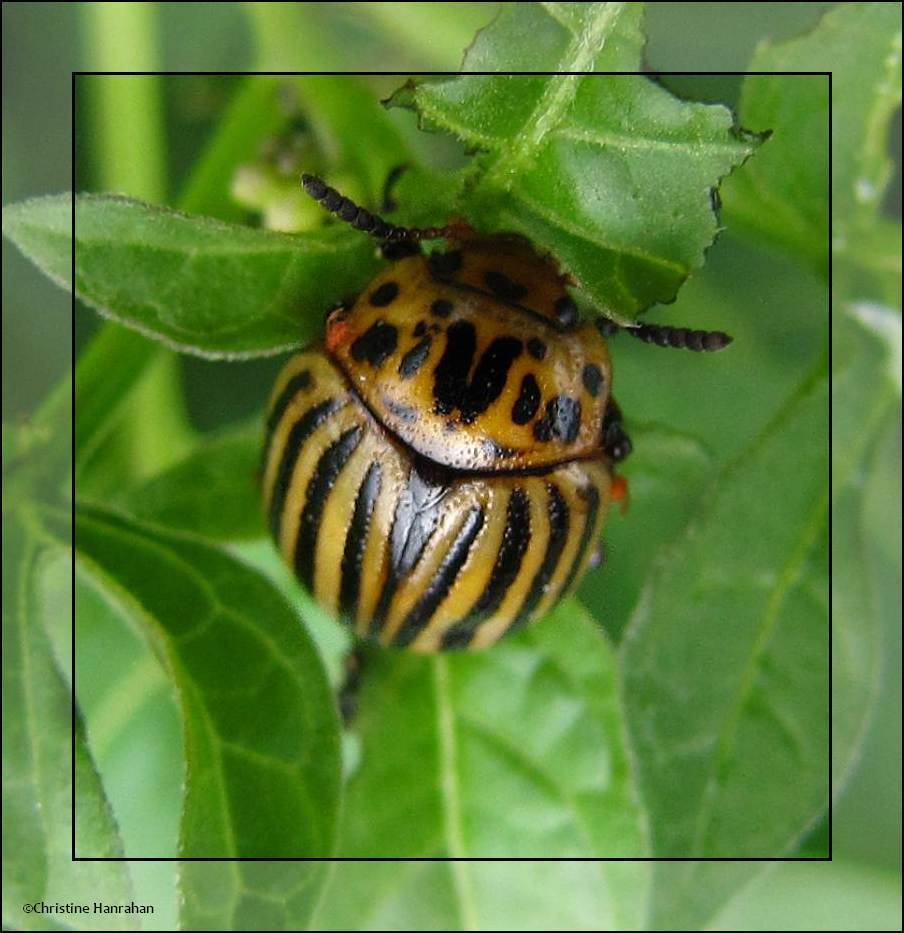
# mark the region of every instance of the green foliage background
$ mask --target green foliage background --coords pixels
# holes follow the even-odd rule
[[[78,80],[77,188],[180,209],[184,215],[93,194],[77,201],[78,295],[134,330],[77,314],[77,371],[64,382],[68,303],[4,244],[4,344],[16,348],[4,370],[4,810],[4,925],[46,927],[21,911],[25,900],[153,902],[148,928],[473,929],[895,929],[900,923],[900,227],[891,217],[901,189],[887,151],[890,120],[900,106],[900,8],[895,4],[815,4],[659,5],[509,4],[491,26],[495,4],[7,4],[3,20],[17,74],[37,75],[34,62],[92,69],[429,70],[464,70],[790,70],[834,70],[833,100],[823,77],[459,78],[400,92],[386,111],[375,103],[398,89],[401,78],[92,77]],[[617,391],[634,436],[631,512],[608,523],[609,564],[546,621],[482,656],[427,659],[375,654],[353,734],[341,735],[332,697],[347,639],[289,579],[262,535],[253,480],[263,403],[280,361],[268,355],[317,333],[322,309],[373,273],[372,246],[321,217],[259,159],[261,141],[287,125],[279,89],[289,84],[306,125],[302,162],[372,204],[390,167],[412,163],[397,192],[404,220],[439,222],[454,204],[486,229],[520,229],[556,253],[580,282],[583,302],[626,320],[656,301],[649,319],[732,331],[732,351],[707,359],[615,340]],[[28,85],[4,110],[9,145],[3,230],[52,280],[69,285],[69,199],[19,200],[67,189],[68,114],[58,82],[38,94]],[[69,594],[78,601],[76,787],[78,855],[603,856],[827,856],[828,584],[833,588],[835,862],[572,863],[90,863],[69,861]],[[68,426],[71,385],[79,400],[74,432],[79,497],[76,580],[69,578]],[[833,111],[834,328],[827,328],[828,107]],[[735,167],[723,185],[720,238],[708,190]],[[831,391],[834,449],[830,498],[826,441]],[[237,166],[260,168],[233,197]],[[254,230],[262,216],[298,233]]]

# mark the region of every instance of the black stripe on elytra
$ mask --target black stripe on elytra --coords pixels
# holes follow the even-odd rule
[[[443,415],[450,414],[460,406],[468,387],[468,376],[476,349],[476,329],[472,323],[460,319],[449,326],[446,333],[446,346],[442,356],[434,371],[433,393],[435,400],[434,412]]]
[[[450,650],[459,650],[467,648],[470,644],[475,633],[476,625],[472,622],[468,620],[463,620],[455,623],[444,632],[441,641],[441,650],[445,651]]]
[[[600,502],[600,496],[596,486],[590,485],[578,491],[580,496],[585,499],[587,510],[585,524],[577,550],[570,570],[560,592],[567,593],[574,581],[594,531]]]
[[[357,492],[352,519],[346,537],[341,567],[341,578],[339,602],[340,613],[345,620],[353,623],[357,617],[362,568],[373,511],[380,493],[382,480],[382,468],[379,461],[372,461]]]
[[[430,476],[423,467],[414,466],[411,471],[406,486],[398,497],[389,538],[390,558],[389,571],[371,623],[371,634],[378,634],[382,627],[392,599],[401,580],[412,571],[421,558],[435,530],[449,486],[444,476]]]
[[[502,602],[509,588],[518,576],[531,536],[529,499],[522,488],[516,487],[510,496],[502,540],[489,580],[482,594],[469,613],[468,621],[474,626],[494,613]]]
[[[393,638],[393,644],[400,647],[409,645],[428,622],[454,586],[459,573],[466,562],[472,546],[485,522],[484,508],[476,507],[469,512],[459,532],[443,558],[431,583],[419,601],[408,614]]]
[[[266,425],[268,439],[278,424],[289,405],[299,391],[311,387],[312,379],[310,370],[305,370],[290,378],[288,382],[273,404],[268,414]]]
[[[408,379],[414,376],[419,370],[429,355],[432,340],[429,334],[421,339],[417,344],[405,353],[400,362],[398,368],[398,372],[401,378]]]
[[[541,392],[538,384],[534,376],[528,372],[522,379],[519,395],[512,408],[511,416],[514,423],[520,425],[525,425],[533,419],[539,407],[541,399]]]
[[[359,425],[344,432],[322,455],[307,486],[306,497],[299,525],[295,555],[295,570],[298,577],[308,589],[312,590],[317,539],[328,497],[343,469],[360,442],[364,429]],[[327,568],[331,574],[335,568]]]
[[[469,425],[498,398],[506,384],[509,370],[513,362],[521,355],[523,347],[522,341],[511,337],[501,337],[493,340],[481,356],[460,405],[462,422]]]
[[[269,523],[272,535],[278,542],[280,533],[283,510],[291,479],[301,448],[307,439],[330,417],[346,403],[342,398],[331,398],[320,403],[309,410],[294,424],[289,433],[274,483],[270,506]]]
[[[543,561],[532,582],[530,590],[517,616],[509,630],[513,631],[526,623],[542,598],[555,572],[568,538],[570,517],[568,505],[558,486],[553,483],[547,483],[547,490],[549,497],[548,508],[549,530],[549,538]]]

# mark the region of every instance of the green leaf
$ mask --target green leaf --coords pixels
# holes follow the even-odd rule
[[[211,142],[195,166],[179,201],[179,207],[188,213],[202,214],[222,220],[239,222],[244,218],[244,212],[229,195],[236,168],[256,156],[263,141],[286,123],[286,113],[279,100],[281,82],[277,76],[253,75],[245,78],[219,123]]]
[[[618,705],[614,658],[602,635],[577,602],[569,600],[543,621],[486,653],[425,658],[392,652],[370,653],[364,665],[364,684],[354,731],[361,736],[360,765],[349,781],[338,854],[344,857],[559,857],[642,856],[646,851],[641,815],[635,802]],[[319,929],[634,929],[640,924],[645,894],[646,866],[614,863],[519,865],[455,862],[430,866],[345,863],[338,865],[316,920]]]
[[[778,856],[790,848],[828,803],[828,592],[826,523],[828,515],[828,387],[823,365],[758,441],[720,476],[704,511],[660,562],[644,591],[623,644],[624,694],[643,797],[649,810],[654,853],[658,856],[713,857]],[[680,930],[701,926],[744,877],[745,865],[724,873],[717,862],[658,863],[654,876],[653,925]]]
[[[253,423],[204,440],[177,464],[149,481],[130,490],[117,503],[141,520],[196,534],[213,540],[234,541],[265,537],[266,531],[262,518],[262,509],[258,475],[263,440],[262,424]]]
[[[722,191],[725,220],[730,229],[744,230],[800,256],[823,274],[827,273],[829,224],[829,77],[825,75],[784,75],[747,75],[742,86],[740,117],[746,127],[764,131],[771,130],[771,136],[758,154],[725,182]],[[751,62],[750,69],[764,71],[793,69],[792,62],[783,63],[789,44],[778,47],[786,53],[782,57],[775,48],[761,47]]]
[[[312,234],[284,235],[181,214],[126,199],[86,194],[76,199],[76,294],[103,314],[176,349],[206,357],[244,358],[281,352],[312,338],[319,331],[325,311],[363,286],[376,267],[372,243],[354,231],[334,226]],[[71,250],[69,223],[71,197],[54,196],[26,202],[4,209],[4,226],[8,236],[42,269],[67,288]]]
[[[181,930],[295,930],[314,929],[308,924],[320,897],[329,869],[328,862],[287,862],[283,861],[237,862],[196,861],[182,864],[181,875],[182,904]],[[257,792],[265,792],[262,786]]]
[[[104,498],[121,490],[124,485],[145,479],[180,458],[193,443],[194,433],[187,422],[179,378],[178,359],[140,334],[112,325],[102,328],[79,358],[75,371],[75,394],[78,400],[75,416],[75,472],[80,494]]]
[[[390,3],[371,3],[355,8],[355,12],[368,16],[379,28],[387,42],[403,42],[407,53],[421,60],[423,70],[454,71],[459,67],[463,52],[472,41],[476,31],[486,25],[495,13],[495,4],[481,2],[445,4],[406,1],[404,7]]]
[[[705,485],[714,468],[713,458],[697,440],[660,427],[632,425],[630,431],[635,450],[625,463],[623,471],[630,484],[630,503],[622,514],[618,508],[610,510],[604,533],[605,562],[599,569],[587,574],[579,590],[580,598],[613,638],[620,638],[656,558],[680,532],[698,509]]]
[[[765,930],[806,931],[841,929],[848,931],[897,930],[901,924],[900,876],[849,862],[834,860],[830,862],[785,862],[771,866],[769,871],[744,891],[722,912],[708,929],[730,931],[761,931]]]
[[[897,4],[879,3],[844,3],[829,11],[810,34],[784,43],[761,43],[751,62],[749,71],[820,71],[832,73],[832,209],[834,214],[833,249],[841,258],[861,252],[861,228],[876,218],[893,169],[888,150],[889,121],[901,103],[901,10]],[[757,130],[773,129],[773,137],[758,156],[725,185],[726,217],[731,225],[740,225],[774,243],[798,253],[825,272],[827,268],[829,193],[829,77],[814,75],[747,75],[743,85],[740,112],[744,125]]]
[[[174,684],[170,681],[165,668],[122,605],[114,599],[101,581],[79,566],[75,577],[76,621],[76,670],[77,700],[85,718],[88,740],[104,780],[105,788],[119,822],[126,856],[173,856],[177,852],[185,767],[182,746],[182,723]],[[61,646],[68,655],[71,650],[68,632]]]
[[[379,210],[384,185],[391,170],[411,160],[413,156],[395,124],[394,116],[381,107],[374,90],[353,76],[324,76],[301,76],[293,80],[291,86],[298,96],[302,109],[330,171],[349,173],[361,182],[368,204]],[[367,146],[360,145],[362,138],[367,140]]]
[[[465,193],[459,206],[481,229],[518,231],[554,254],[602,313],[626,322],[654,303],[671,301],[690,271],[699,266],[718,229],[710,197],[719,180],[754,151],[756,140],[735,130],[730,112],[724,107],[682,102],[642,75],[583,74],[521,75],[468,75],[419,85],[396,96],[395,102],[414,106],[427,126],[448,131],[478,152],[463,177]],[[480,32],[466,55],[463,70],[504,72],[511,70],[571,72],[640,70],[641,55],[640,5],[615,3],[561,4],[505,4],[495,22]]]
[[[13,513],[4,515],[3,672],[3,726],[5,739],[3,797],[3,924],[11,929],[47,929],[49,916],[24,913],[22,905],[39,901],[89,903],[98,900],[113,904],[128,903],[133,895],[126,865],[72,861],[72,807],[71,754],[75,754],[75,791],[76,835],[81,855],[88,844],[99,857],[117,857],[122,851],[117,829],[88,751],[80,724],[73,737],[69,687],[56,665],[50,640],[42,625],[41,590],[46,586],[66,586],[69,562],[56,560],[63,551],[34,530],[32,518]],[[78,929],[124,929],[123,916],[65,915],[65,925]]]
[[[79,565],[142,630],[163,661],[177,689],[183,717],[186,777],[180,856],[235,857],[325,856],[331,853],[337,809],[339,766],[338,726],[335,705],[320,662],[302,626],[281,597],[266,580],[225,553],[201,541],[153,530],[104,510],[84,506],[79,508],[76,527]],[[216,907],[231,910],[224,889]]]
[[[878,215],[884,193],[893,174],[893,163],[888,150],[891,119],[901,104],[901,9],[898,4],[874,3],[845,3],[828,12],[801,53],[811,68],[820,60],[824,69],[833,71],[832,202],[833,213],[842,224],[834,232],[835,237],[845,236],[847,224]]]
[[[835,453],[832,464],[833,494],[832,576],[833,702],[833,773],[837,795],[858,754],[879,687],[881,655],[878,609],[872,578],[871,533],[864,520],[864,501],[868,493],[863,478],[874,474],[873,453],[877,439],[900,414],[900,317],[889,309],[859,304],[836,309],[833,331],[832,432]],[[897,324],[897,336],[887,330]]]

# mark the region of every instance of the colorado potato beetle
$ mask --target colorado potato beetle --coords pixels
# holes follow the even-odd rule
[[[612,368],[606,338],[618,325],[583,323],[555,262],[518,234],[479,235],[462,222],[426,229],[398,227],[360,207],[314,176],[304,175],[303,189],[331,213],[379,241],[388,265],[352,304],[335,309],[328,317],[323,344],[292,357],[277,380],[269,406],[263,482],[266,515],[274,541],[301,582],[329,612],[353,627],[358,636],[421,652],[486,647],[545,612],[578,583],[592,559],[611,502],[627,491],[615,468],[632,450],[612,393]],[[721,350],[731,339],[723,333],[644,325],[624,329],[648,343],[699,350]],[[445,240],[445,249],[427,255],[419,245],[424,240]]]

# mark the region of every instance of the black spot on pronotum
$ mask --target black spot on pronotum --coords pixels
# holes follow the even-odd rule
[[[381,320],[375,323],[363,334],[354,341],[351,346],[351,356],[358,362],[366,361],[375,368],[379,367],[385,360],[395,352],[398,340],[397,328]]]
[[[462,261],[462,254],[460,250],[456,250],[444,253],[433,253],[427,260],[428,267],[433,276],[441,280],[448,279],[461,269]]]
[[[426,335],[416,345],[406,352],[399,363],[398,372],[401,378],[406,379],[412,378],[420,369],[429,354],[432,341],[430,335]]]
[[[426,321],[422,320],[415,325],[413,332],[414,337],[420,337],[424,336],[427,332],[427,325]]]
[[[539,386],[534,376],[529,373],[523,377],[518,398],[512,408],[512,421],[519,425],[524,425],[531,421],[535,415],[539,407],[541,399],[541,394]]]
[[[445,299],[436,299],[431,306],[431,313],[435,316],[441,318],[446,318],[453,312],[453,306],[452,302]]]
[[[582,381],[585,388],[590,395],[598,398],[604,379],[603,375],[599,367],[591,363],[589,363],[584,366],[582,373]]]
[[[544,417],[534,423],[534,435],[536,439],[544,442],[555,439],[569,443],[573,443],[576,439],[580,430],[581,406],[579,401],[569,396],[559,395],[547,402]]]
[[[448,415],[459,407],[466,391],[468,375],[476,349],[476,329],[469,321],[459,320],[449,326],[446,335],[446,346],[442,356],[434,372],[434,381],[433,392],[435,400],[434,410],[438,414]]]
[[[547,351],[547,346],[543,341],[536,337],[531,337],[527,342],[527,349],[529,354],[535,359],[541,361],[546,357]]]
[[[564,329],[569,329],[575,326],[578,320],[578,311],[577,306],[572,298],[567,295],[563,295],[554,303],[554,309],[556,320],[560,327]]]
[[[462,422],[469,425],[498,398],[504,388],[511,365],[522,353],[522,342],[512,337],[501,337],[493,340],[480,358],[460,405]]]
[[[518,302],[527,294],[528,288],[520,283],[514,281],[498,270],[488,270],[483,277],[487,286],[497,297],[510,302]]]
[[[390,281],[382,284],[370,295],[369,300],[370,304],[376,307],[384,307],[390,304],[398,295],[399,291],[399,287],[396,282]]]

